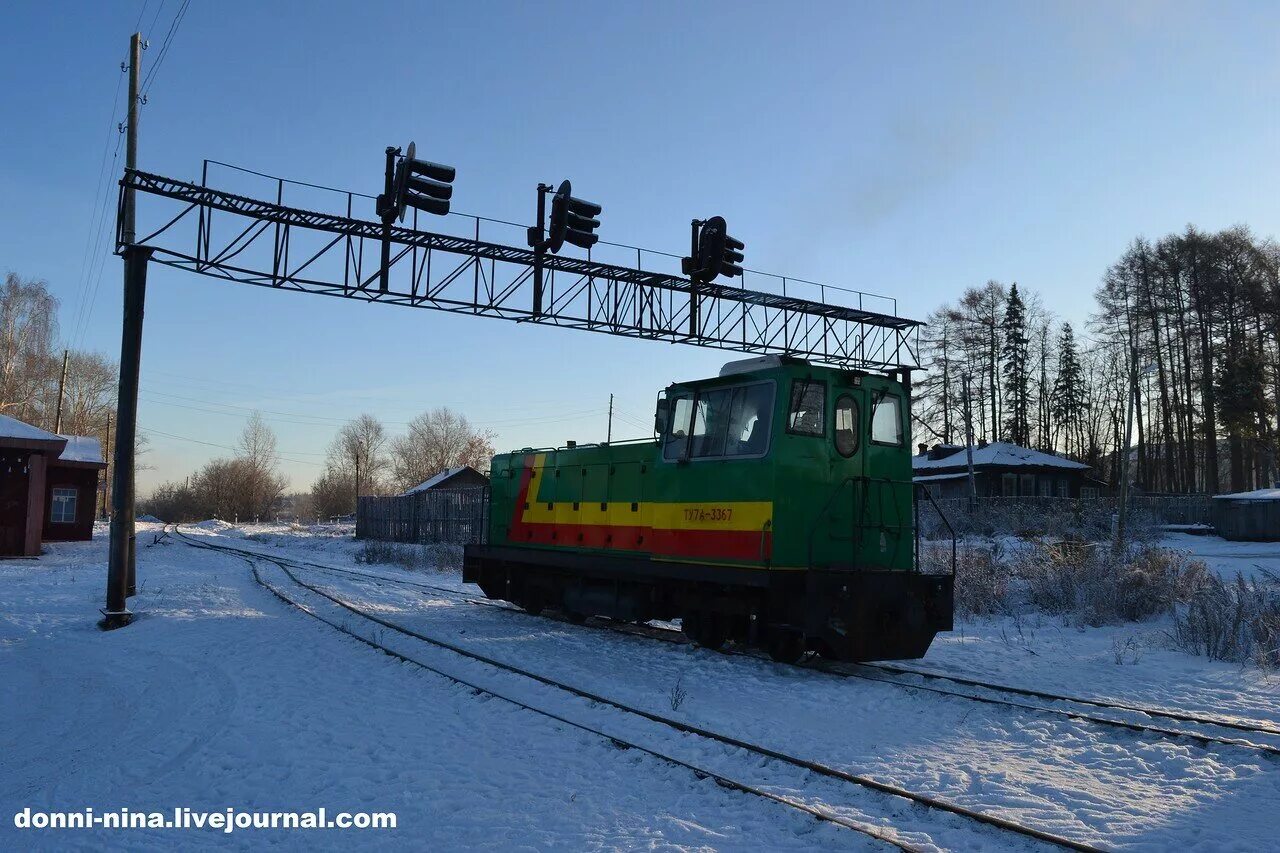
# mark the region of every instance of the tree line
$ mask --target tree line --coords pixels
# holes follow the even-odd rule
[[[468,466],[487,472],[494,450],[495,434],[474,427],[464,416],[445,407],[439,407],[425,412],[411,420],[404,435],[389,436],[382,423],[372,415],[364,414],[344,425],[329,445],[324,472],[313,486],[310,496],[312,514],[321,518],[355,513],[357,495],[381,495],[402,492],[449,468]]]
[[[1105,272],[1083,332],[1046,312],[1037,294],[995,281],[967,289],[956,302],[933,311],[922,334],[922,360],[928,371],[917,385],[917,434],[944,443],[964,443],[966,415],[977,440],[1010,442],[1070,456],[1089,464],[1107,482],[1117,483],[1127,423],[1132,424],[1131,460],[1133,482],[1146,491],[1176,493],[1239,491],[1271,484],[1276,477],[1277,403],[1280,399],[1280,245],[1241,226],[1210,234],[1191,227],[1153,242],[1138,237]]]
[[[285,496],[289,481],[280,471],[276,436],[258,412],[251,416],[230,458],[211,460],[189,477],[160,485],[140,506],[140,511],[173,522],[219,518],[225,520],[267,520],[279,515],[323,519],[354,514],[358,495],[382,495],[406,490],[449,468],[467,464],[485,471],[493,454],[493,434],[473,427],[465,417],[447,408],[436,408],[414,418],[403,435],[390,436],[379,419],[366,413],[342,425],[328,447],[323,471],[307,493]]]

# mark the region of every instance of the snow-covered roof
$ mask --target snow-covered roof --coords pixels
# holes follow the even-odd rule
[[[104,463],[100,440],[95,437],[65,435],[60,437],[66,439],[67,443],[65,448],[59,457],[59,461],[103,464]]]
[[[8,416],[0,415],[0,437],[25,441],[59,441],[62,437]]]
[[[1280,500],[1280,488],[1265,488],[1252,491],[1230,494],[1226,494],[1214,496],[1215,499],[1224,500],[1261,501]]]
[[[469,466],[457,466],[440,472],[418,485],[410,489],[406,490],[403,494],[408,495],[427,490],[440,484],[465,470]]]
[[[1086,471],[1090,466],[1072,460],[1005,442],[994,442],[985,446],[974,447],[972,453],[974,466],[1021,467],[1027,466],[1046,467]],[[966,465],[966,455],[963,446],[954,453],[939,459],[930,459],[926,453],[912,457],[913,472],[947,469]]]
[[[947,473],[913,477],[913,482],[918,483],[925,483],[961,479],[967,477],[967,472],[963,472]]]

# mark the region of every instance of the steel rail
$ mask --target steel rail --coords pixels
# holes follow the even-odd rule
[[[1254,743],[1240,739],[1107,718],[1062,708],[1053,708],[923,685],[844,670],[842,664],[825,662],[818,664],[796,664],[803,668],[843,678],[854,678],[978,702],[1061,716],[1074,720],[1174,738],[1185,738],[1204,745],[1215,744],[1240,747],[1272,755],[1280,755],[1280,747]],[[1214,717],[1205,717],[1174,711],[1028,690],[883,664],[861,663],[854,666],[952,681],[969,686],[1108,709],[1133,712],[1201,725],[1219,726],[1254,734],[1280,736],[1280,730],[1264,726],[1253,727]],[[544,615],[535,616],[516,606],[474,596],[462,591],[425,583],[288,558],[269,557],[255,552],[220,546],[244,555],[250,554],[267,559],[283,559],[303,568],[331,572],[377,583],[384,582],[421,589],[434,593],[447,595],[469,604],[487,606],[531,618],[550,618]],[[649,625],[643,626],[606,622],[584,626],[616,633],[678,644],[688,644],[681,631]],[[762,659],[761,655],[735,650],[722,653]],[[581,624],[555,619],[568,624]]]
[[[287,565],[287,560],[268,555],[254,554],[251,556],[276,564],[295,583],[352,613],[389,629],[495,668],[509,672],[588,700],[667,726],[687,734],[692,734],[825,776],[889,795],[899,797],[929,808],[967,818],[986,825],[1067,849],[1097,852],[1100,848],[1020,824],[1000,816],[978,811],[926,794],[919,793],[821,763],[669,718],[556,680],[464,648],[406,627],[369,612],[298,578]],[[223,550],[242,558],[248,555],[210,543],[199,543],[205,548]],[[180,533],[188,541],[193,541]]]
[[[382,653],[430,672],[480,695],[487,695],[522,709],[602,738],[622,749],[634,749],[671,765],[689,770],[698,778],[710,778],[723,787],[769,800],[810,815],[816,819],[856,831],[910,853],[921,853],[926,849],[892,837],[877,827],[837,815],[809,804],[762,789],[617,736],[537,707],[439,669],[363,636],[350,628],[326,618],[305,605],[288,597],[277,587],[263,579],[251,557],[237,555],[249,564],[255,581],[284,603],[314,618],[328,626]],[[215,546],[199,543],[196,547],[219,551]],[[261,557],[264,561],[281,564],[269,558]]]

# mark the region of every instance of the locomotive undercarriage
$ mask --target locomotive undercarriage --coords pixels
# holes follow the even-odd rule
[[[811,650],[836,660],[856,661],[921,658],[938,631],[951,630],[953,577],[949,575],[927,575],[915,572],[833,568],[809,570],[761,569],[632,557],[476,545],[465,548],[464,579],[478,584],[488,597],[510,601],[533,613],[555,608],[574,622],[596,615],[625,621],[680,620],[686,636],[703,647],[717,649],[730,641],[766,649],[775,660],[792,663]]]

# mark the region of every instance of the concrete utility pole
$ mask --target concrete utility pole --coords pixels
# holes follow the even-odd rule
[[[612,425],[613,413],[614,395],[610,394],[608,417],[607,436],[606,443],[611,443]]]
[[[57,405],[55,419],[55,434],[61,434],[62,430],[62,418],[65,387],[68,368],[69,350],[64,350],[64,356],[59,384]]]
[[[112,437],[112,413],[108,410],[107,415],[106,444],[103,459],[106,460],[111,459]],[[109,485],[109,481],[103,483],[102,494],[101,518],[106,519],[109,517],[108,511]]]
[[[121,236],[124,247],[124,299],[117,411],[117,429],[114,464],[106,605],[102,627],[107,630],[128,625],[132,617],[126,603],[127,597],[136,593],[134,510],[135,454],[137,431],[137,403],[147,267],[152,249],[135,245],[136,231],[134,190],[126,189],[122,207]],[[130,41],[129,89],[126,148],[126,171],[136,170],[139,109],[139,88],[142,41],[140,34],[134,33]]]

